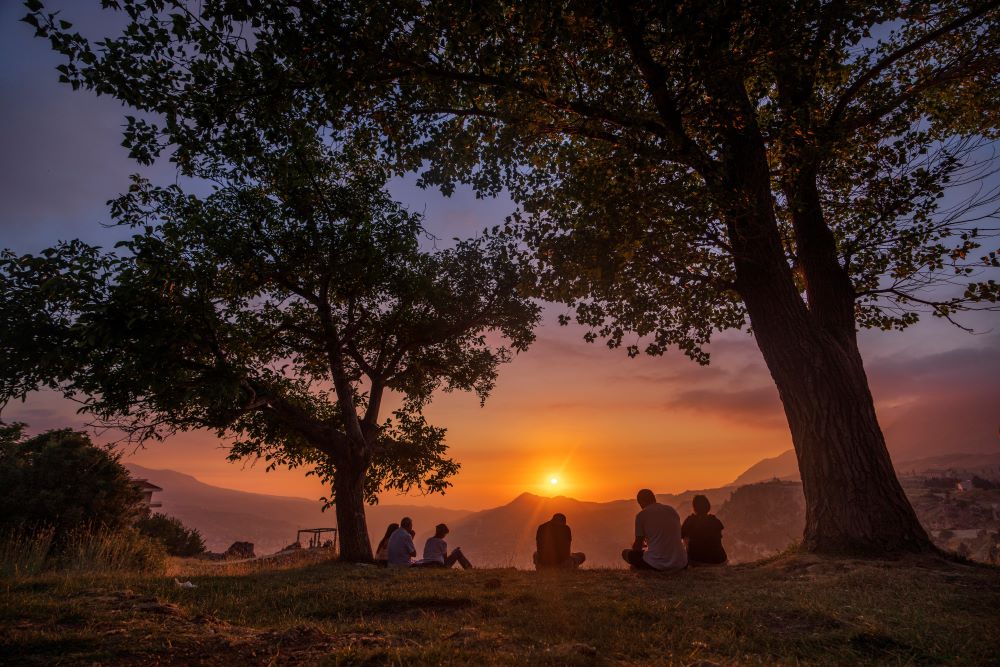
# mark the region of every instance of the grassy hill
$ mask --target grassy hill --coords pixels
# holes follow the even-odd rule
[[[604,569],[551,574],[512,570],[399,571],[323,562],[265,570],[225,565],[193,577],[177,562],[174,574],[193,580],[197,588],[179,589],[171,576],[121,578],[48,575],[0,583],[0,664],[233,665],[329,664],[334,665],[631,665],[916,664],[995,665],[1000,647],[1000,569],[932,559],[865,562],[792,555],[752,565],[689,570],[673,576]]]

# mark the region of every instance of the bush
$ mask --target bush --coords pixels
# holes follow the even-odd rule
[[[163,545],[132,528],[117,530],[80,528],[69,534],[56,565],[59,570],[102,574],[106,573],[125,572],[149,574],[163,574],[166,568],[166,553]]]
[[[31,438],[23,438],[22,425],[0,425],[0,531],[18,530],[29,531],[51,527],[58,549],[65,535],[84,526],[102,526],[111,531],[124,529],[132,525],[146,510],[141,504],[142,496],[116,455],[93,444],[85,434],[68,430],[50,431]]]
[[[158,541],[164,546],[168,555],[186,557],[194,556],[204,553],[206,549],[203,538],[198,530],[186,528],[180,520],[160,513],[156,513],[139,521],[136,526],[140,533]]]

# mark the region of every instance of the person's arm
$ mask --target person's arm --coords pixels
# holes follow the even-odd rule
[[[408,552],[410,556],[415,558],[417,554],[416,553],[415,546],[413,542],[412,536],[408,536]]]
[[[688,545],[690,534],[689,536],[690,530],[691,518],[690,516],[686,518],[681,527],[681,538],[685,545]]]
[[[644,531],[641,524],[640,515],[637,515],[635,523],[635,540],[632,547],[632,550],[637,551],[643,550],[645,540]]]

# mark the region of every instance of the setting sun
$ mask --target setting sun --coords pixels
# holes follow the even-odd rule
[[[554,477],[553,477],[549,479],[551,485],[557,485],[559,482],[558,478]]]

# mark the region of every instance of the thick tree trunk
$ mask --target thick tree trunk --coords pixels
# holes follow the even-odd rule
[[[796,237],[812,266],[805,267],[812,282],[808,307],[795,285],[778,232],[773,206],[769,170],[761,138],[750,132],[734,133],[724,175],[719,182],[720,199],[726,202],[727,220],[737,274],[737,287],[748,309],[754,335],[779,392],[789,424],[801,474],[807,506],[804,547],[822,553],[875,555],[928,550],[932,547],[896,477],[877,419],[856,339],[853,314],[853,289],[848,278],[838,274],[833,237],[826,228],[809,228],[809,218],[796,219]]]
[[[807,550],[825,553],[872,555],[930,550],[931,545],[897,479],[876,416],[865,373],[856,346],[845,345],[806,326],[797,318],[791,318],[779,329],[754,327],[757,341],[777,385],[792,434],[806,500],[806,525],[803,544]]]
[[[337,519],[341,560],[351,562],[372,562],[373,556],[367,526],[365,511],[364,484],[367,466],[362,465],[339,464],[336,469],[334,485],[335,497],[335,511]]]

